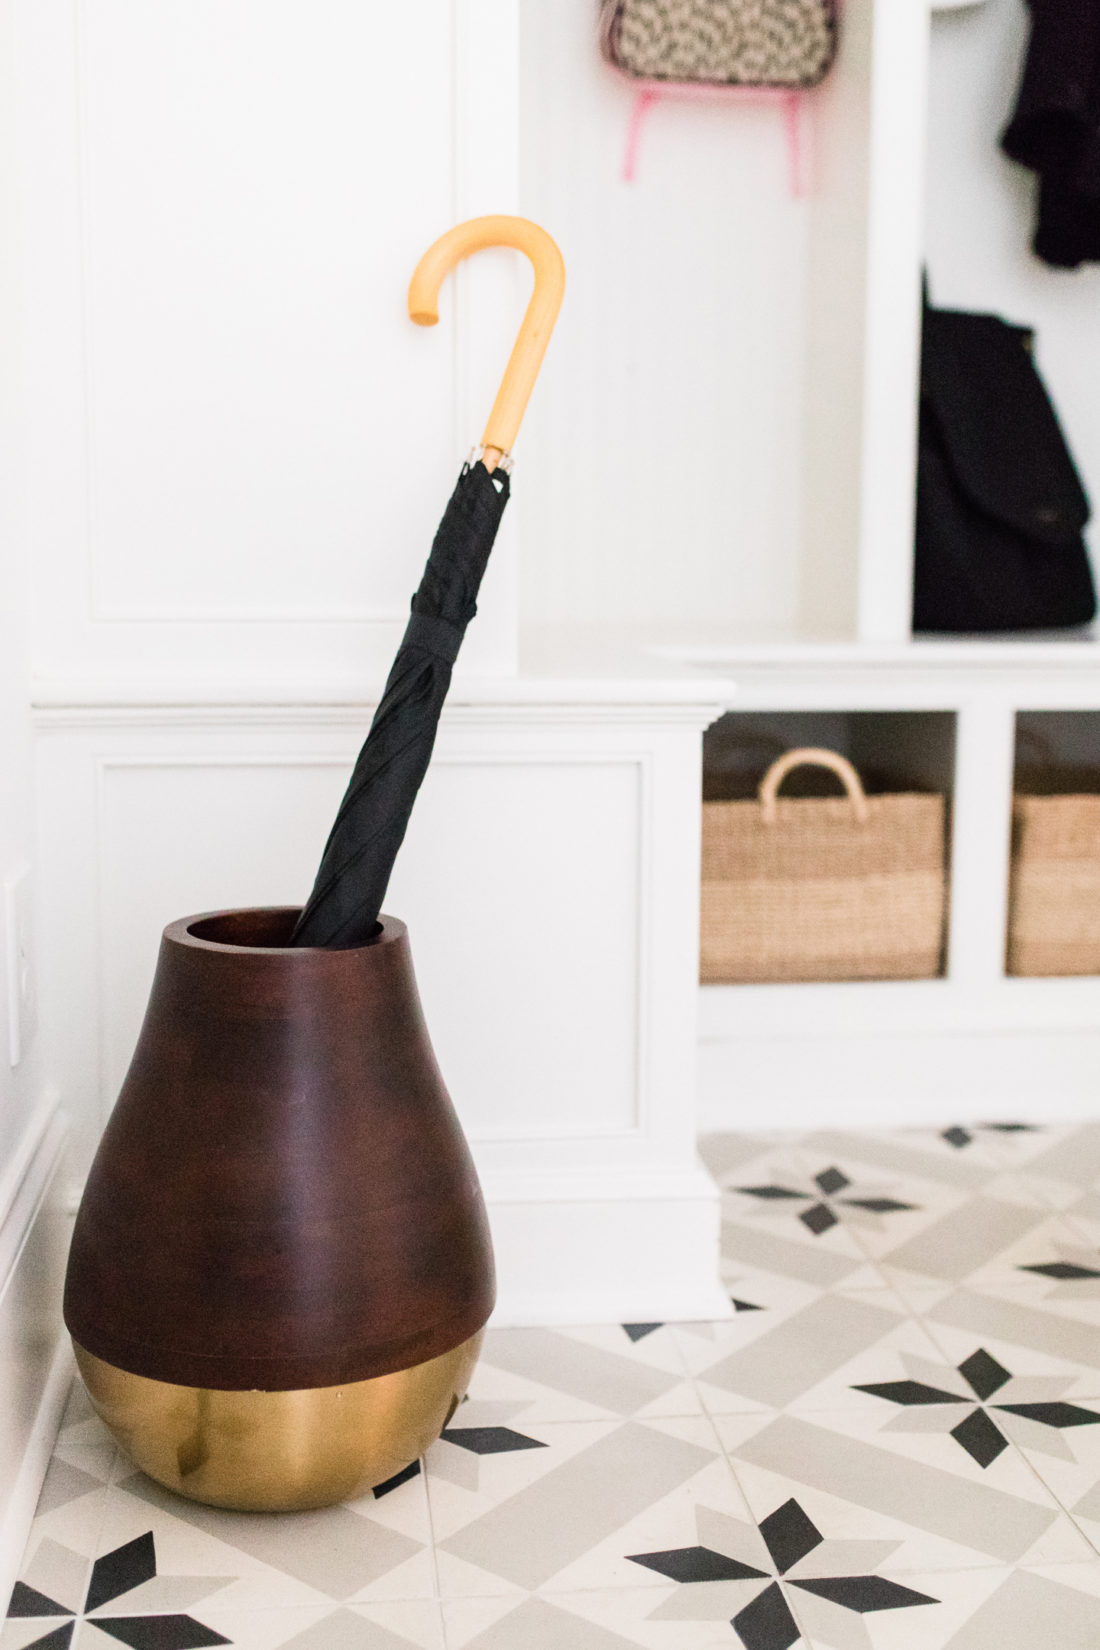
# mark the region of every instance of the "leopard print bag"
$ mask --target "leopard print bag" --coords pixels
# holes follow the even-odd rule
[[[648,81],[785,88],[807,88],[820,82],[833,62],[837,47],[837,0],[603,0],[601,15],[601,43],[604,56],[614,67],[631,76]]]

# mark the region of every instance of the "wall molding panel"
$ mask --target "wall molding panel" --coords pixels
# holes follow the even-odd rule
[[[223,660],[247,698],[254,684],[314,677],[352,698],[383,676],[404,627],[409,601],[462,457],[478,437],[530,288],[525,262],[508,253],[486,255],[448,284],[440,328],[414,328],[403,310],[408,279],[422,251],[455,220],[477,212],[518,210],[518,0],[428,0],[415,59],[403,49],[405,21],[396,11],[387,21],[350,0],[322,0],[307,10],[255,0],[174,0],[150,13],[116,0],[20,0],[28,268],[47,272],[27,296],[27,334],[36,369],[28,410],[34,560],[41,585],[34,668],[46,682],[75,673],[103,698],[131,689],[151,661],[184,698]],[[469,667],[497,675],[516,666],[518,511],[505,523],[466,656]]]
[[[18,1568],[75,1369],[61,1321],[61,1291],[68,1239],[68,1185],[65,1174],[67,1123],[56,1102],[47,1100],[34,1112],[0,1184],[0,1366],[5,1372],[4,1401],[0,1408],[0,1597],[7,1599]]]
[[[637,1313],[717,1311],[717,1193],[695,1162],[694,1119],[700,736],[715,707],[699,700],[670,703],[636,683],[615,702],[570,701],[558,683],[527,680],[511,702],[496,688],[480,703],[462,689],[443,717],[433,761],[390,887],[386,908],[408,921],[424,1006],[438,1056],[484,1178],[499,1246],[502,1317],[513,1322]],[[299,902],[307,889],[368,719],[369,706],[41,706],[36,714],[42,869],[43,1042],[53,1063],[49,1075],[74,1112],[75,1158],[83,1173],[130,1060],[164,925],[182,914],[233,905]]]

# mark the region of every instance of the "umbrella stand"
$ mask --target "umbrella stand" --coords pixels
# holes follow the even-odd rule
[[[493,1256],[478,1178],[427,1038],[404,924],[377,912],[431,748],[439,712],[508,493],[507,459],[562,298],[562,260],[548,235],[523,219],[485,218],[460,226],[431,247],[413,278],[409,310],[422,325],[436,321],[439,284],[456,261],[487,244],[520,247],[536,266],[535,290],[485,433],[482,458],[465,467],[436,537],[407,631],[306,909],[229,910],[184,918],[165,929],[148,1009],[132,1062],[90,1172],[73,1234],[65,1291],[65,1319],[92,1403],[124,1451],[155,1480],[192,1499],[234,1509],[291,1511],[358,1497],[405,1469],[445,1428],[465,1392],[494,1300]]]
[[[466,627],[476,612],[476,597],[509,493],[509,456],[559,311],[564,291],[564,264],[551,236],[527,219],[491,215],[460,224],[436,241],[419,262],[408,291],[409,315],[420,326],[437,323],[440,283],[457,262],[488,246],[509,246],[525,252],[534,266],[534,289],[482,439],[481,456],[464,468],[437,534],[421,584],[413,598],[411,618],[325,848],[315,884],[291,938],[293,946],[343,948],[364,944],[376,930],[388,881],[432,753],[437,725]]]

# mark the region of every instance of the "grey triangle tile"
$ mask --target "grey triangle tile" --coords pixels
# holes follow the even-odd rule
[[[71,1621],[43,1621],[6,1620],[0,1623],[0,1650],[69,1650],[75,1639],[75,1623]]]
[[[1058,1650],[1092,1650],[1097,1641],[1097,1624],[1100,1619],[1100,1566],[1020,1567],[1002,1578],[999,1585],[973,1608],[967,1620],[944,1642],[944,1650],[1028,1650],[1038,1644],[1058,1645]]]
[[[61,1431],[92,1417],[95,1413],[83,1382],[78,1377],[74,1381],[67,1400],[61,1424]]]
[[[469,1510],[475,1515],[438,1541],[442,1550],[525,1588],[541,1587],[648,1507],[721,1458],[717,1441],[705,1422],[684,1420],[681,1429],[704,1428],[709,1445],[669,1434],[676,1422],[642,1424],[629,1422],[612,1429],[564,1425],[556,1429],[570,1454],[557,1465],[553,1464],[553,1447],[546,1452],[541,1464],[550,1467],[525,1486],[479,1510],[477,1503]]]
[[[181,1499],[138,1473],[111,1492],[111,1502],[100,1540],[101,1551],[109,1551],[150,1529],[154,1532],[158,1575],[238,1577],[224,1592],[227,1605],[307,1605],[320,1595],[339,1603],[375,1587],[385,1594],[392,1585],[401,1597],[427,1597],[434,1588],[428,1545],[387,1527],[372,1511],[387,1506],[382,1500],[366,1515],[342,1506],[314,1512],[268,1516],[228,1512]]]
[[[61,1430],[55,1448],[55,1459],[60,1460],[104,1483],[110,1480],[118,1452],[113,1440],[101,1420],[93,1415]]]
[[[1072,1427],[1056,1433],[1056,1438],[1065,1447],[1060,1455],[1052,1452],[1042,1434],[1045,1429],[1036,1426],[1028,1437],[1017,1435],[1013,1438],[1017,1448],[1052,1495],[1069,1513],[1092,1546],[1100,1551],[1100,1401],[1086,1407],[1096,1413],[1098,1425]]]
[[[759,1334],[745,1333],[741,1345],[696,1368],[695,1377],[706,1407],[714,1414],[754,1405],[798,1409],[833,1408],[845,1404],[860,1406],[862,1401],[853,1389],[860,1380],[886,1378],[901,1373],[898,1361],[903,1350],[935,1355],[935,1346],[917,1325],[909,1323],[886,1295],[872,1302],[837,1294],[821,1294],[791,1313],[761,1327]]]
[[[530,1598],[501,1614],[496,1613],[494,1600],[488,1612],[479,1608],[485,1601],[451,1603],[444,1606],[448,1650],[625,1650],[630,1650],[645,1641],[586,1619],[564,1600]],[[486,1613],[497,1616],[488,1626],[482,1627],[478,1618]],[[472,1619],[473,1632],[468,1631]]]
[[[156,1575],[101,1608],[100,1613],[146,1615],[186,1613],[229,1587],[237,1578],[233,1575],[221,1577],[201,1577],[170,1575]]]
[[[420,1650],[424,1644],[423,1627],[415,1640],[393,1631],[391,1627],[370,1619],[364,1615],[346,1608],[334,1612],[290,1638],[282,1641],[282,1650],[409,1650],[414,1645]],[[435,1628],[434,1641],[436,1645],[442,1644],[438,1617],[433,1606],[431,1618]]]
[[[55,1455],[51,1461],[42,1488],[36,1510],[36,1517],[41,1517],[81,1497],[102,1489],[105,1481],[69,1464]]]
[[[24,1583],[61,1606],[62,1610],[78,1611],[83,1604],[90,1567],[90,1558],[49,1537],[42,1537],[37,1540],[25,1561],[21,1576]]]
[[[911,1273],[922,1279],[959,1285],[993,1264],[1050,1217],[1048,1210],[981,1195],[935,1211],[934,1216],[898,1242],[877,1251],[882,1261],[899,1274]]]
[[[595,1418],[602,1415],[626,1416],[658,1410],[673,1392],[679,1396],[679,1413],[690,1412],[696,1405],[671,1337],[667,1340],[672,1367],[660,1367],[645,1342],[632,1343],[618,1331],[614,1350],[582,1332],[530,1328],[491,1330],[486,1338],[480,1365],[471,1384],[471,1399],[527,1398],[531,1405],[524,1420],[559,1420]]]
[[[1100,1126],[1091,1123],[1056,1131],[1037,1142],[1037,1149],[1026,1156],[1028,1172],[1087,1190],[1100,1182]]]
[[[867,1260],[849,1234],[841,1233],[829,1247],[818,1244],[804,1227],[799,1232],[788,1226],[781,1232],[775,1223],[768,1227],[742,1218],[743,1210],[736,1215],[724,1211],[721,1229],[721,1252],[724,1272],[739,1275],[748,1269],[824,1289],[836,1286],[863,1270]]]

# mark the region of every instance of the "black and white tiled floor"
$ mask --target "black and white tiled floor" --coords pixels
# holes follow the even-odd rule
[[[782,1650],[1097,1650],[1100,1645],[1100,1128],[957,1127],[938,1132],[812,1135],[791,1140],[721,1135],[704,1144],[724,1194],[723,1267],[735,1313],[728,1322],[494,1331],[468,1400],[425,1462],[354,1504],[312,1514],[269,1517],[223,1513],[180,1501],[142,1477],[116,1452],[80,1391],[74,1392],[45,1487],[0,1650],[182,1650],[221,1643],[258,1650]]]

